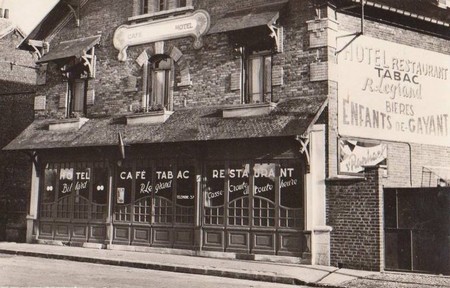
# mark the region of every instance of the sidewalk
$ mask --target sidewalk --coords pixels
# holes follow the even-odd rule
[[[158,270],[234,278],[269,282],[289,284],[305,285],[317,287],[345,287],[344,283],[351,281],[351,287],[358,287],[366,281],[372,282],[415,283],[422,283],[418,279],[417,274],[401,274],[403,278],[398,280],[399,275],[346,269],[340,269],[333,267],[325,266],[273,263],[258,261],[221,259],[180,255],[100,249],[95,249],[37,244],[25,244],[0,242],[0,253],[76,261],[112,265]],[[450,287],[450,277],[430,276],[441,286]],[[428,280],[423,284],[435,283]]]

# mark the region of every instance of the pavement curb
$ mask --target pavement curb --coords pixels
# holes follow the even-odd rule
[[[171,272],[212,276],[264,282],[295,285],[303,285],[313,287],[342,288],[342,286],[329,285],[303,281],[294,277],[270,275],[256,274],[243,272],[196,267],[192,267],[173,265],[168,265],[153,263],[136,262],[125,260],[125,261],[100,258],[68,255],[35,252],[3,249],[0,249],[0,253],[14,255],[52,259],[60,260],[64,260],[97,264],[110,265],[142,269],[157,270]]]

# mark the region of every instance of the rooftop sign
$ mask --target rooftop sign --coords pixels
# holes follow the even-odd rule
[[[132,46],[178,38],[191,36],[195,38],[194,48],[199,49],[202,45],[201,36],[205,34],[208,30],[210,25],[210,18],[208,13],[203,10],[198,10],[191,14],[176,17],[172,17],[154,21],[129,25],[122,25],[117,28],[114,34],[113,43],[115,48],[119,50],[118,60],[123,61],[127,60],[127,55],[126,51],[129,46]]]
[[[338,57],[338,128],[340,136],[348,136],[371,139],[406,142],[446,146],[450,146],[450,56],[426,50],[411,47],[364,36],[360,36],[341,52]],[[341,37],[338,46],[343,47],[350,39]]]

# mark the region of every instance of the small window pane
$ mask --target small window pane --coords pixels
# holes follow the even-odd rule
[[[95,169],[94,167],[93,178],[93,197],[92,201],[95,203],[100,204],[106,204],[107,202],[108,185],[109,179],[108,172],[107,168],[101,167],[96,167]]]
[[[303,208],[303,189],[302,174],[302,170],[301,166],[299,162],[289,161],[283,161],[281,165],[280,174],[280,185],[281,205],[285,207],[294,208]]]
[[[271,101],[272,79],[272,60],[270,56],[266,56],[264,59],[264,101],[267,101],[265,102]]]
[[[45,173],[44,179],[43,196],[42,202],[45,203],[53,202],[55,199],[54,200],[56,185],[57,173],[57,169],[50,169],[46,168],[44,173]]]
[[[204,191],[205,193],[205,206],[207,207],[220,206],[224,204],[225,194],[224,196],[225,174],[225,170],[223,165],[206,165],[206,178]]]
[[[85,81],[75,81],[73,85],[72,95],[73,107],[73,112],[82,112],[84,111],[85,93]]]
[[[261,102],[263,101],[262,92],[263,92],[262,81],[263,70],[262,59],[258,57],[259,58],[254,58],[250,60],[249,71],[250,75],[249,80],[250,78],[249,84],[250,100],[252,103],[256,103]]]

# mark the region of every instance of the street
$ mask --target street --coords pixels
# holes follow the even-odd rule
[[[145,287],[166,288],[179,287],[186,288],[219,287],[224,288],[231,287],[235,288],[246,287],[274,288],[303,287],[297,286],[226,278],[189,274],[150,270],[96,264],[68,261],[0,254],[0,287],[10,286],[31,287]]]

